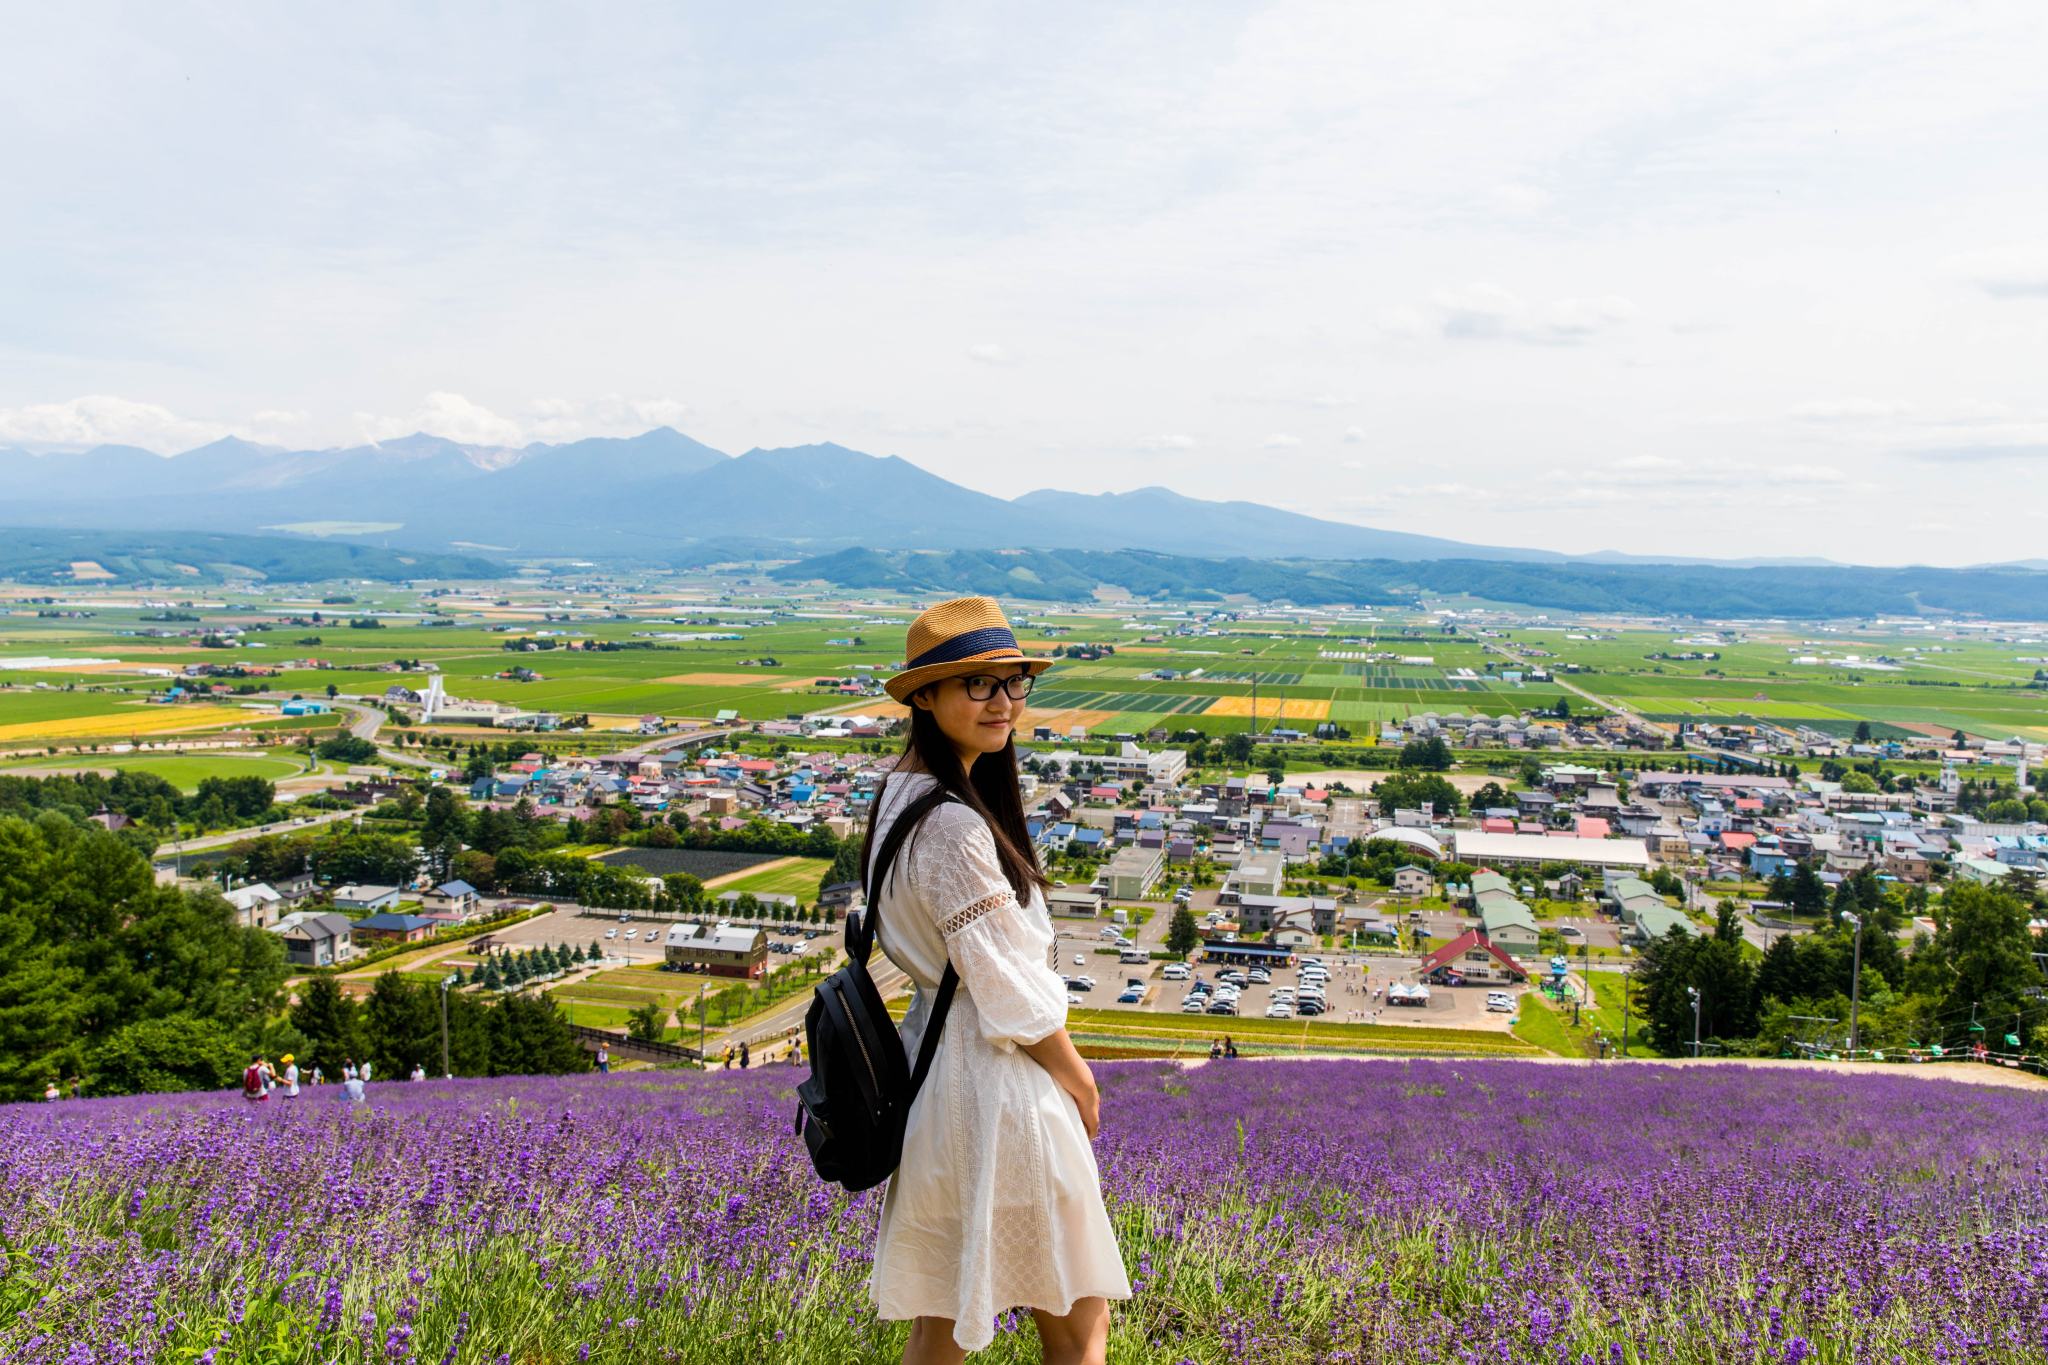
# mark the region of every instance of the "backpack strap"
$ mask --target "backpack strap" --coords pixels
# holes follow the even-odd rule
[[[904,841],[932,809],[955,798],[935,782],[931,790],[911,801],[896,817],[865,874],[866,909],[860,917],[849,917],[846,933],[847,952],[865,967],[879,930],[881,895]],[[933,1063],[959,978],[949,955],[933,1003],[931,1015],[924,1030],[910,1086],[911,1100],[919,1093]],[[872,808],[878,815],[886,786],[886,778]]]

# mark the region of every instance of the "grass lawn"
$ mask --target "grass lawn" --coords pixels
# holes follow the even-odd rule
[[[630,990],[612,986],[571,982],[551,988],[549,994],[559,999],[574,997],[579,1001],[616,1004],[635,1008],[648,1004],[673,1004],[671,997],[650,992]]]
[[[1581,1056],[1581,1049],[1575,1046],[1549,1002],[1533,989],[1521,997],[1518,1019],[1513,1031],[1516,1037],[1559,1056]]]
[[[795,895],[806,906],[816,901],[822,877],[830,866],[829,860],[804,858],[776,867],[750,873],[718,883],[717,891],[751,892],[757,895],[770,893]]]

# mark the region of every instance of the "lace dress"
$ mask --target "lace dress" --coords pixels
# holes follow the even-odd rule
[[[907,841],[882,896],[881,947],[918,987],[901,1033],[912,1064],[949,954],[960,979],[931,1072],[910,1112],[901,1166],[889,1181],[879,1225],[871,1292],[882,1318],[895,1321],[927,1316],[952,1319],[956,1344],[971,1352],[989,1345],[997,1312],[1031,1306],[1063,1316],[1082,1297],[1129,1298],[1129,1284],[1101,1196],[1098,1168],[1075,1102],[1018,1044],[1035,1043],[1065,1025],[1066,985],[1047,964],[1055,940],[1040,896],[1021,906],[1001,872],[992,835],[981,818],[957,802],[938,805]],[[886,782],[877,816],[877,847],[894,814],[934,781],[926,774],[901,774]]]

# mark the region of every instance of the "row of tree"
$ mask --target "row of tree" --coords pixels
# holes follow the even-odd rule
[[[288,1021],[301,1041],[296,1059],[303,1073],[318,1065],[329,1079],[340,1079],[345,1060],[372,1062],[375,1073],[395,1079],[408,1075],[416,1064],[431,1074],[442,1074],[443,994],[433,983],[386,971],[361,1002],[348,995],[330,974],[317,975],[301,987]],[[589,1069],[589,1058],[550,998],[515,993],[490,1000],[453,988],[445,993],[448,1072],[459,1077],[581,1072]]]
[[[229,829],[285,817],[276,807],[274,783],[256,776],[204,778],[190,795],[156,774],[123,769],[110,776],[90,771],[39,778],[0,774],[0,811],[28,819],[45,810],[57,811],[77,823],[103,810],[127,816],[126,840],[146,856],[153,853],[159,839],[174,837],[182,823],[204,830]]]
[[[1882,890],[1872,879],[1845,881],[1816,933],[1777,938],[1759,961],[1746,956],[1732,903],[1722,903],[1715,934],[1695,937],[1677,931],[1644,947],[1632,975],[1653,1047],[1675,1056],[1693,1050],[1697,991],[1697,1035],[1702,1045],[1739,1055],[1791,1055],[1800,1041],[1844,1042],[1856,983],[1859,946],[1850,915],[1862,919],[1858,1040],[1865,1048],[1968,1043],[1994,1021],[2035,1049],[2048,1047],[2048,1007],[2039,994],[2045,984],[2025,902],[2005,889],[1960,882],[1925,908],[1937,926],[1902,950],[1897,932],[1915,907],[1905,894]]]

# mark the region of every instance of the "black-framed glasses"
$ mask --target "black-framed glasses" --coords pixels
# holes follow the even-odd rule
[[[992,698],[997,688],[1001,687],[1008,697],[1014,700],[1023,700],[1029,696],[1035,684],[1035,676],[1028,673],[1023,673],[1004,679],[988,675],[973,675],[965,677],[963,681],[970,699],[978,701],[986,701]]]

